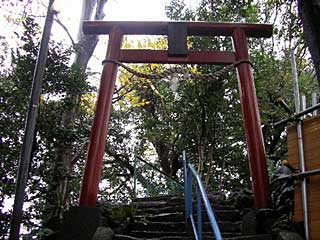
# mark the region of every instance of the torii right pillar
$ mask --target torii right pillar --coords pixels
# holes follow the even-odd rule
[[[256,208],[266,208],[271,207],[271,198],[269,181],[264,145],[260,116],[258,110],[258,106],[251,64],[247,63],[243,63],[237,66],[237,72],[240,94],[241,105],[243,114],[244,125],[246,137],[248,152],[249,163],[253,186],[254,200]],[[236,60],[249,60],[249,56],[247,44],[247,38],[246,33],[242,28],[238,28],[233,31],[232,37],[233,39],[233,44],[236,56]]]

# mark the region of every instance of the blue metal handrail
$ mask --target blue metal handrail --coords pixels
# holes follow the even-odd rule
[[[196,240],[202,240],[202,208],[201,204],[203,199],[205,207],[214,235],[217,240],[221,240],[222,238],[221,233],[216,220],[206,192],[201,179],[198,173],[191,164],[187,164],[185,151],[183,151],[183,159],[184,181],[184,189],[185,209],[186,223],[190,218],[190,220]],[[197,205],[197,227],[194,219],[193,215],[192,194],[192,177],[194,176],[196,180]]]

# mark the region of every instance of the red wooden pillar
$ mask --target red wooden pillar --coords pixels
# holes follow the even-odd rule
[[[92,127],[88,150],[88,155],[84,173],[80,195],[80,199],[79,206],[95,206],[97,197],[101,173],[103,158],[105,149],[107,130],[110,114],[117,72],[117,65],[113,63],[106,63],[102,73],[98,98],[97,100],[95,114]],[[110,31],[106,58],[115,60],[119,59],[122,40],[123,35],[119,27],[115,26]]]
[[[267,168],[262,131],[261,130],[261,124],[254,82],[251,66],[247,63],[243,63],[237,67],[238,79],[240,91],[240,97],[244,123],[247,144],[250,170],[252,178],[255,207],[258,208],[267,208],[271,206],[271,198]],[[233,43],[236,54],[236,60],[249,60],[246,33],[242,28],[236,28],[233,33]]]

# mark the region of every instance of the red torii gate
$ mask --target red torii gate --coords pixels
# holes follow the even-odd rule
[[[240,96],[247,144],[250,169],[253,185],[255,208],[266,208],[271,206],[271,198],[263,138],[252,70],[248,61],[249,57],[247,43],[247,37],[264,38],[272,36],[272,25],[264,24],[225,23],[203,22],[154,22],[98,21],[85,21],[83,30],[85,34],[109,34],[109,38],[106,59],[116,60],[127,63],[149,63],[216,64],[231,64],[237,61],[244,60],[237,67],[237,73],[240,90]],[[95,206],[96,202],[106,141],[107,130],[110,114],[118,66],[112,62],[107,62],[104,66],[101,78],[100,87],[90,139],[87,159],[80,196],[80,206]],[[231,36],[233,40],[234,52],[206,51],[188,51],[183,42],[187,35],[196,36]],[[169,35],[169,50],[135,50],[121,49],[123,35]],[[179,46],[175,46],[173,41],[176,41]]]

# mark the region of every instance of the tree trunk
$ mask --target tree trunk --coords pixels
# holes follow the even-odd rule
[[[74,159],[73,154],[74,150],[71,143],[63,143],[57,145],[56,151],[55,164],[53,175],[55,177],[55,181],[50,184],[47,198],[46,209],[44,213],[44,219],[48,219],[55,222],[62,220],[64,210],[68,208],[69,191],[70,191],[68,186],[69,180],[72,170],[74,164],[72,160]],[[92,17],[96,20],[102,20],[104,17],[103,9],[107,1],[108,0],[83,0],[82,13],[79,26],[78,42],[77,44],[76,54],[73,65],[80,69],[84,75],[88,63],[98,42],[98,36],[94,35],[84,35],[82,31],[82,22],[85,20],[90,20]],[[81,94],[71,94],[66,97],[69,101],[71,107],[65,109],[65,110],[61,117],[60,128],[65,128],[70,129],[75,127],[75,122],[78,117],[78,111],[81,98]],[[94,10],[95,12],[94,17],[93,16]]]
[[[182,165],[181,161],[179,161],[179,154],[175,151],[174,146],[173,144],[163,142],[162,140],[160,140],[153,142],[153,143],[160,161],[160,166],[164,173],[168,175],[169,176],[176,176],[177,172],[181,167]]]
[[[215,147],[215,144],[211,144],[209,147],[208,152],[208,158],[209,164],[205,179],[205,187],[207,191],[209,186],[211,176],[213,171],[214,159],[213,153],[214,154],[213,148]]]
[[[78,37],[78,47],[74,63],[84,71],[87,67],[88,61],[89,61],[98,42],[98,36],[96,35],[84,35],[82,31],[82,24],[84,20],[90,20],[90,19],[93,15],[93,11],[96,9],[94,17],[94,20],[101,20],[105,17],[104,16],[103,10],[107,0],[84,0],[83,2],[82,15],[80,21]]]
[[[315,69],[316,74],[319,85],[320,83],[320,20],[319,22],[320,16],[320,0],[298,0],[298,6],[299,14],[303,24],[304,33],[305,39],[311,55]]]

